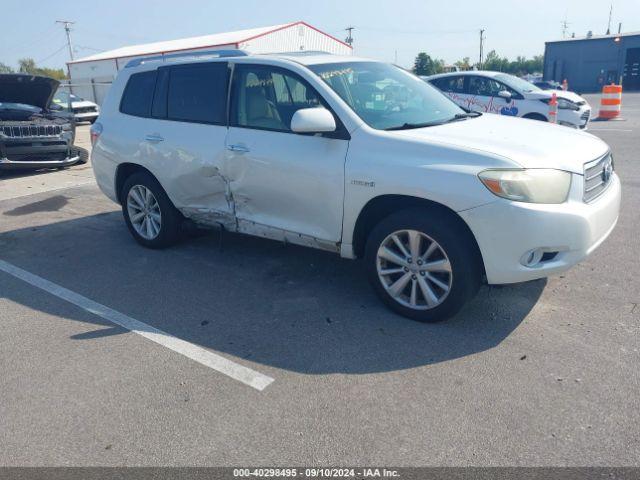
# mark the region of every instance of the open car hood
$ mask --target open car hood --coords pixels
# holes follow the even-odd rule
[[[0,103],[20,103],[35,106],[43,109],[47,109],[55,92],[59,86],[60,82],[52,78],[25,74],[0,74]]]

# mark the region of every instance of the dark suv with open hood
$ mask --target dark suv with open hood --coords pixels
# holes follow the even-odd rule
[[[52,103],[52,98],[59,85],[57,80],[46,77],[23,74],[0,74],[0,169],[59,168],[86,161],[87,156],[83,150],[73,146],[75,135],[75,123],[72,115]]]

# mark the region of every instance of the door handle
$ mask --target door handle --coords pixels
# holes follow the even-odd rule
[[[152,143],[157,143],[163,141],[164,139],[163,137],[157,134],[149,134],[145,136],[145,140]]]
[[[250,151],[250,149],[244,145],[240,144],[235,144],[233,145],[229,145],[228,144],[227,149],[234,152],[242,153],[246,153]]]

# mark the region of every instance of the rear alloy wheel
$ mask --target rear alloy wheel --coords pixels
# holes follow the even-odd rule
[[[384,219],[372,229],[367,240],[364,258],[369,279],[375,291],[387,306],[403,316],[422,322],[435,322],[444,320],[456,314],[468,300],[474,296],[480,285],[482,271],[481,260],[472,236],[460,221],[438,210],[416,208],[397,212]]]
[[[127,198],[127,207],[131,223],[137,234],[146,240],[150,241],[157,237],[161,230],[162,216],[158,202],[152,192],[146,187],[142,185],[135,185],[129,191]]]
[[[174,206],[156,179],[148,173],[140,172],[134,174],[127,179],[123,187],[121,198],[122,208],[126,223],[131,233],[138,243],[150,248],[163,248],[174,244],[180,239],[180,228],[183,218]]]

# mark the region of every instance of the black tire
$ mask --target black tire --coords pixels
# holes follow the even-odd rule
[[[453,219],[450,214],[435,209],[415,208],[401,211],[384,218],[371,232],[367,240],[364,259],[369,280],[381,300],[392,310],[406,317],[420,322],[431,323],[445,320],[455,315],[478,291],[482,276],[481,260],[474,241],[469,232],[460,220]],[[451,266],[451,285],[448,293],[442,302],[433,308],[422,310],[415,309],[404,305],[395,300],[387,291],[378,275],[377,263],[378,249],[388,236],[402,230],[415,230],[426,235],[437,242],[445,252]]]
[[[76,156],[76,155],[80,157],[80,159],[76,164],[76,165],[85,164],[88,162],[89,154],[88,150],[85,149],[81,147],[74,146],[71,150],[71,154],[72,156]]]
[[[545,116],[541,114],[531,113],[532,114],[527,114],[522,117],[522,118],[539,121],[548,122],[548,120]]]
[[[135,240],[143,246],[154,249],[166,248],[175,244],[180,240],[180,227],[184,218],[174,206],[164,190],[157,180],[150,174],[146,172],[137,172],[128,177],[124,183],[121,194],[121,203],[124,218],[128,228]],[[128,203],[129,192],[135,185],[140,185],[145,187],[151,191],[157,202],[160,210],[161,218],[160,230],[155,238],[149,239],[142,237],[136,230],[132,224],[129,214]]]

